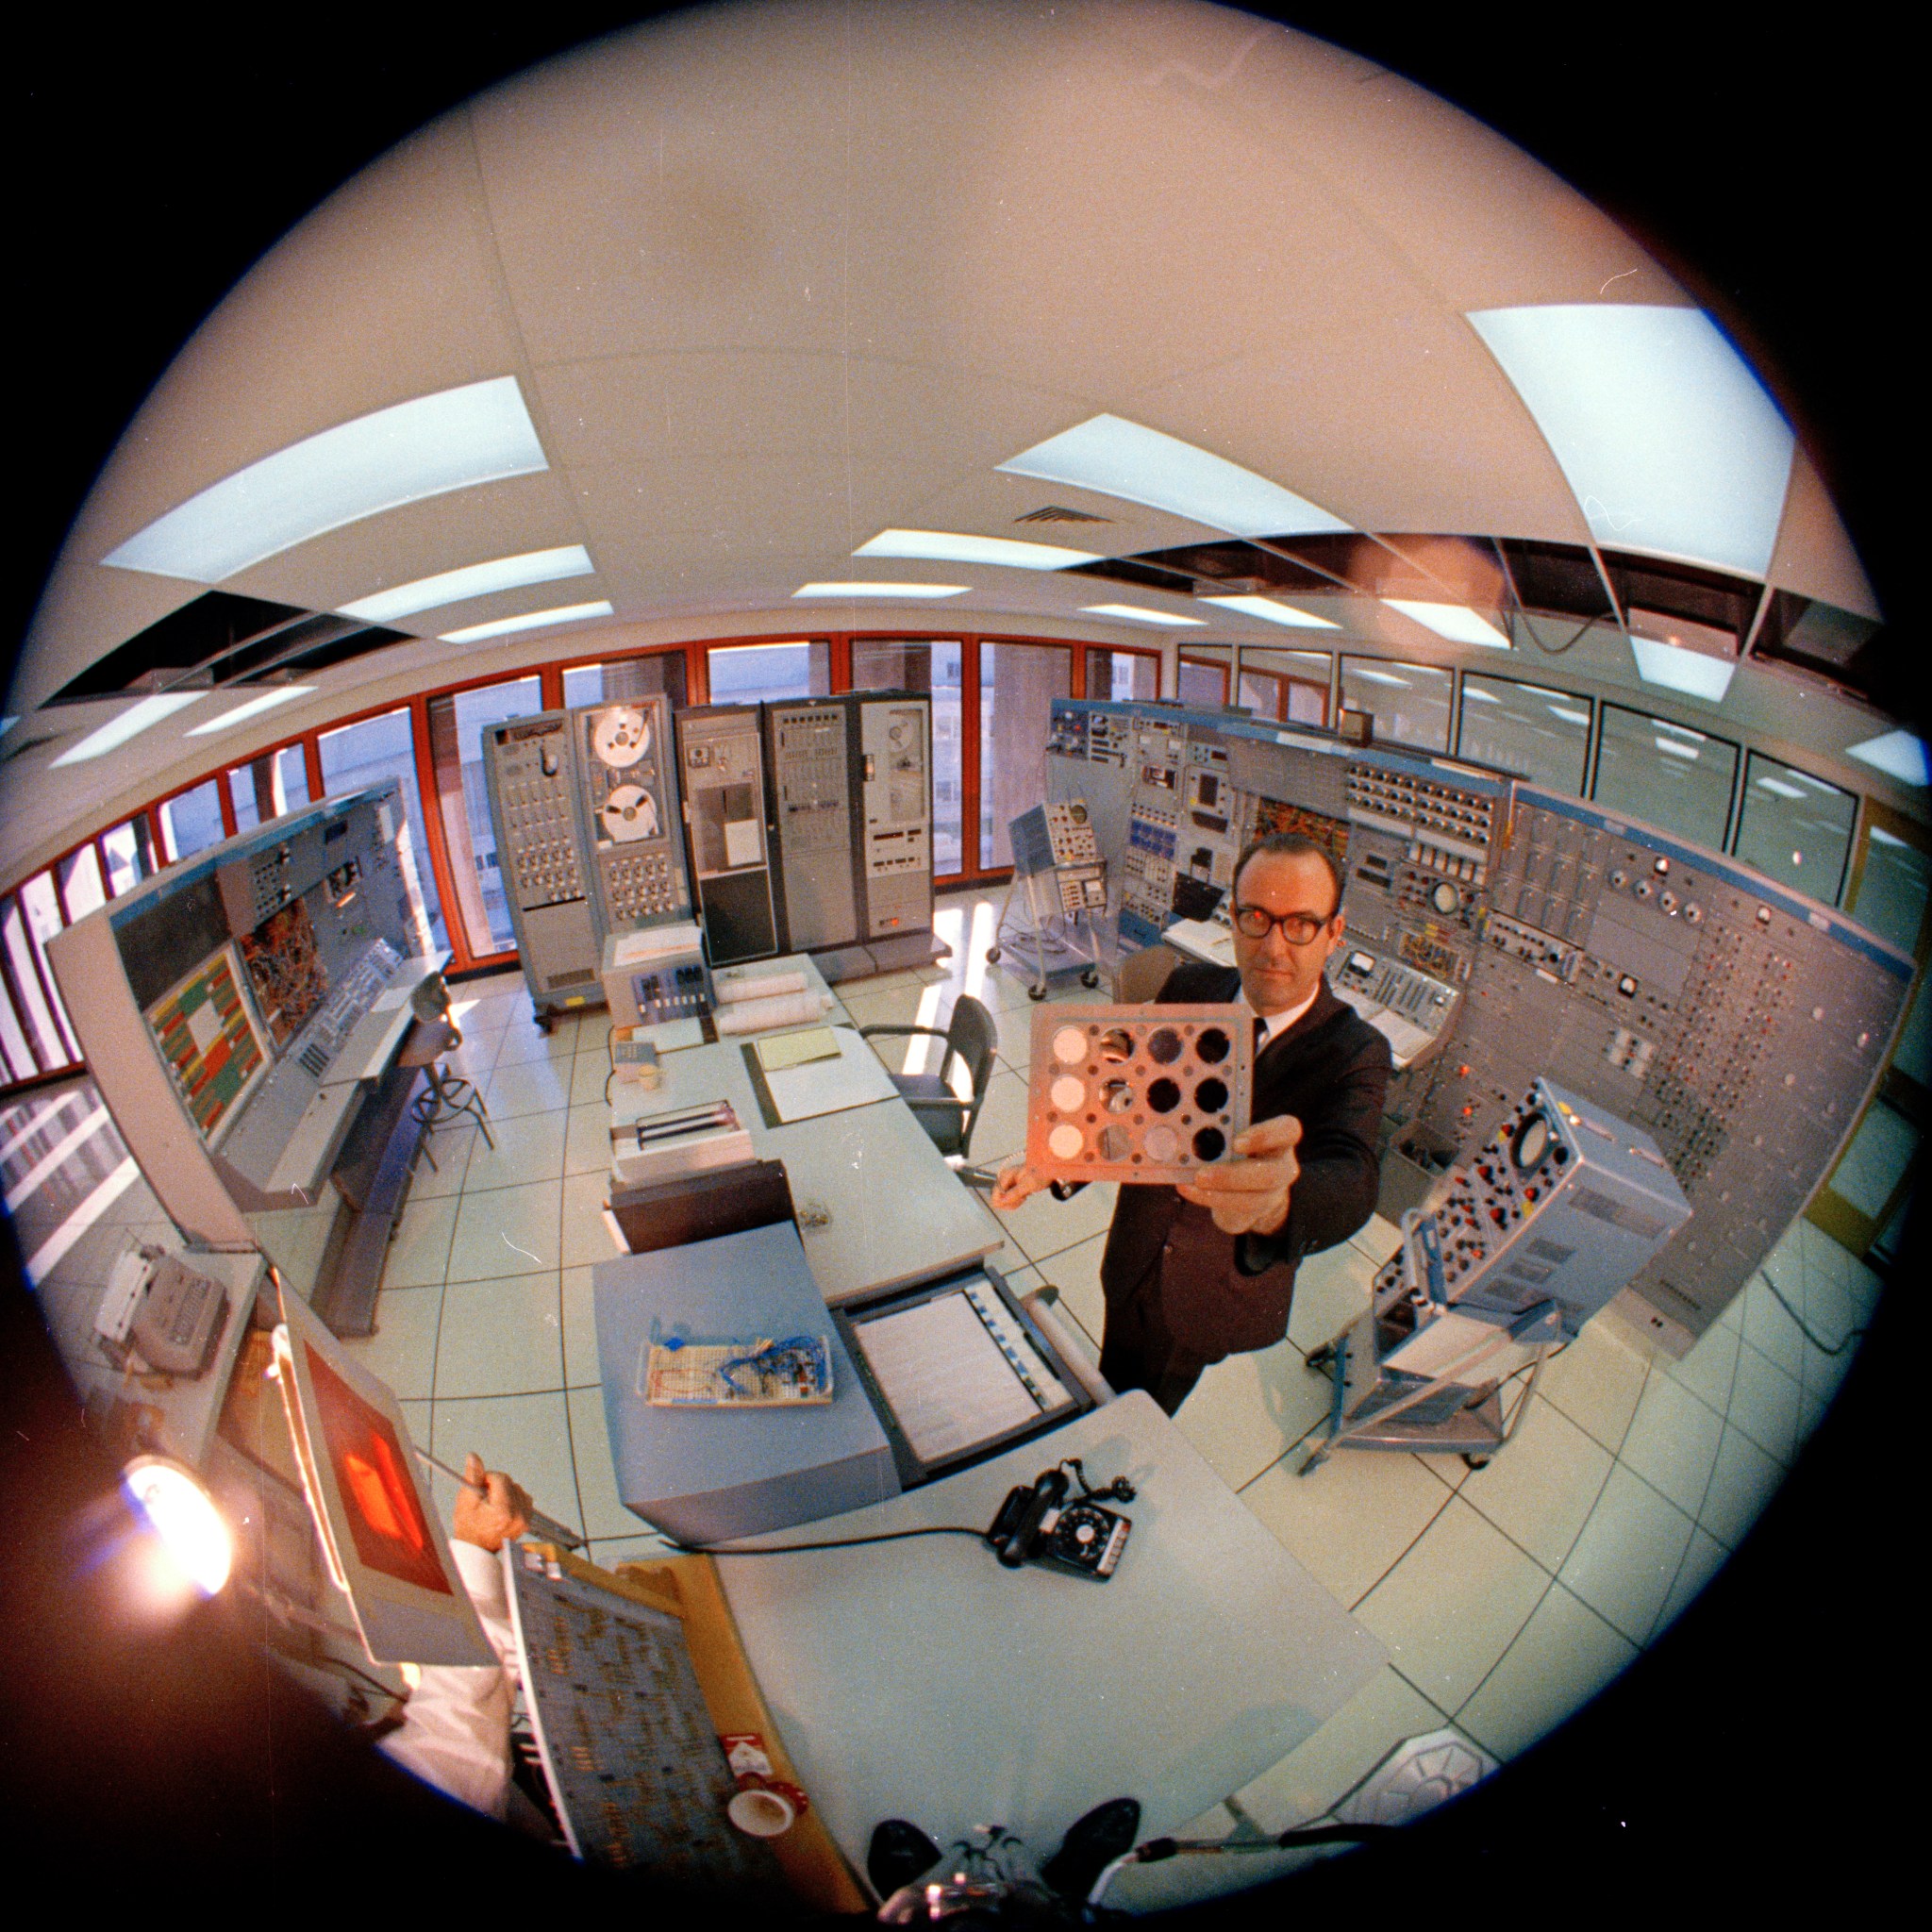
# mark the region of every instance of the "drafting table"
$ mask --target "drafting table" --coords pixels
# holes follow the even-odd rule
[[[823,1541],[933,1524],[987,1525],[1006,1494],[1062,1457],[1077,1454],[1096,1486],[1125,1473],[1137,1487],[1130,1539],[1115,1575],[1105,1584],[1031,1565],[1009,1572],[981,1541],[947,1537],[716,1563],[753,1672],[828,1830],[861,1870],[871,1831],[885,1817],[908,1818],[944,1846],[982,1823],[1003,1823],[1044,1858],[1078,1817],[1105,1800],[1127,1794],[1141,1801],[1141,1838],[1175,1831],[1309,1738],[1388,1661],[1384,1647],[1292,1559],[1144,1393],[1134,1392],[988,1462],[886,1502],[756,1540],[760,1544]]]

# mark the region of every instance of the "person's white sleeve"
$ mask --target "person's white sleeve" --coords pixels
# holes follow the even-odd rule
[[[383,1740],[379,1748],[407,1770],[475,1809],[501,1819],[504,1815],[510,1773],[509,1727],[514,1690],[515,1651],[502,1557],[472,1543],[453,1540],[450,1545],[464,1584],[500,1662],[498,1667],[425,1666],[404,1708],[403,1725]]]

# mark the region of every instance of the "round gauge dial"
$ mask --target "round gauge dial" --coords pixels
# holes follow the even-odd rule
[[[1461,898],[1459,891],[1455,885],[1445,880],[1438,883],[1433,889],[1430,896],[1432,906],[1437,912],[1443,914],[1452,914],[1460,909]]]
[[[1512,1160],[1518,1170],[1526,1173],[1539,1166],[1549,1151],[1553,1138],[1550,1123],[1544,1114],[1539,1112],[1531,1115],[1518,1128],[1511,1146]]]

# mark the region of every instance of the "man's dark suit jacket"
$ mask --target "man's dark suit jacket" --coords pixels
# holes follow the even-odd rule
[[[1387,1040],[1335,996],[1324,979],[1308,1012],[1261,1052],[1255,1066],[1251,1117],[1256,1121],[1291,1113],[1304,1128],[1296,1153],[1301,1170],[1285,1225],[1271,1237],[1227,1235],[1215,1227],[1208,1209],[1183,1201],[1170,1186],[1121,1186],[1103,1260],[1102,1283],[1109,1310],[1149,1293],[1158,1298],[1158,1320],[1177,1351],[1205,1362],[1271,1345],[1286,1333],[1297,1265],[1303,1255],[1339,1243],[1365,1224],[1375,1207],[1378,1180],[1377,1139],[1391,1067]],[[1164,1005],[1226,1002],[1240,998],[1239,972],[1207,965],[1182,965],[1163,984],[1157,1000]]]

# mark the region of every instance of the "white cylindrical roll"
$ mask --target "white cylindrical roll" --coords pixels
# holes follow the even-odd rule
[[[715,974],[713,984],[717,1000],[722,1004],[771,997],[804,991],[808,982],[802,970],[727,977]]]
[[[824,995],[800,991],[771,997],[721,1006],[713,1019],[720,1036],[755,1032],[780,1026],[806,1024],[821,1019],[830,1003]]]

